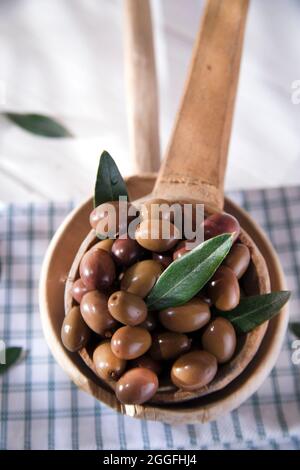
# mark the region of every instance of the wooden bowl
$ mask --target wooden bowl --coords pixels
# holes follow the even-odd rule
[[[70,269],[81,244],[89,232],[88,216],[91,209],[91,199],[71,213],[56,234],[49,247],[43,266],[40,285],[40,305],[44,334],[54,357],[78,386],[116,410],[135,417],[159,420],[172,423],[185,422],[209,421],[235,408],[257,390],[274,365],[280,350],[286,328],[288,316],[286,307],[282,309],[280,315],[273,319],[268,326],[265,324],[246,336],[242,349],[224,372],[220,374],[210,390],[201,390],[198,395],[207,395],[182,403],[170,404],[170,392],[160,392],[156,398],[160,404],[150,403],[142,406],[122,405],[118,403],[114,395],[86,365],[79,356],[66,351],[61,342],[60,332],[64,314],[64,292]],[[225,209],[239,219],[243,228],[251,236],[255,235],[256,244],[266,260],[271,276],[271,290],[279,290],[285,288],[282,272],[275,252],[263,233],[245,212],[229,200],[226,200]],[[145,175],[127,179],[131,199],[135,199],[151,192],[155,179],[155,175]],[[82,351],[85,361],[90,365],[90,355]],[[175,400],[189,399],[192,397],[179,395]],[[268,283],[258,288],[268,291]],[[69,281],[73,281],[73,274]],[[263,340],[266,327],[267,331]]]

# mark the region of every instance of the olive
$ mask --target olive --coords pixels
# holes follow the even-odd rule
[[[173,253],[173,260],[177,260],[175,259],[180,258],[183,256],[189,251],[186,246],[186,240],[181,240],[183,241],[179,242],[175,249]]]
[[[144,260],[133,265],[125,271],[123,278],[121,280],[121,289],[137,295],[143,298],[147,296],[161,274],[163,270],[162,265],[156,261],[152,260]]]
[[[91,249],[92,250],[101,249],[108,252],[109,253],[111,253],[111,251],[113,244],[116,241],[113,239],[106,238],[108,239],[102,240],[100,241],[95,244]]]
[[[97,289],[104,290],[109,288],[115,280],[116,274],[115,266],[111,256],[108,252],[102,249],[96,249],[92,250],[89,250],[83,257],[80,264],[80,275],[84,284],[88,290]]]
[[[81,278],[79,278],[73,283],[72,290],[72,295],[75,300],[80,304],[82,298],[84,294],[88,292],[88,290]]]
[[[193,351],[179,357],[172,366],[171,373],[171,380],[179,389],[190,391],[198,389],[207,385],[213,380],[217,372],[217,360],[213,355],[205,351]]]
[[[219,267],[213,276],[210,280],[207,286],[207,293],[213,304],[220,310],[226,311],[230,310],[234,308],[239,304],[240,298],[240,290],[238,281],[236,276],[232,270],[225,265]]]
[[[160,374],[162,369],[161,364],[153,359],[148,355],[147,354],[135,359],[131,362],[132,367],[141,367],[146,368],[151,370],[158,375]]]
[[[138,368],[140,367],[128,370],[120,379],[117,383],[115,391],[117,399],[122,403],[127,404],[141,404],[151,399],[156,392],[158,388],[158,380],[157,376],[154,372],[147,368]]]
[[[246,271],[249,265],[250,261],[250,253],[249,248],[245,245],[241,243],[235,243],[231,249],[224,262],[224,264],[230,268],[234,272],[238,279],[240,279]]]
[[[119,358],[128,360],[137,358],[145,353],[150,347],[152,342],[150,333],[146,330],[144,328],[128,326],[125,326],[118,329],[114,334],[111,340],[111,347],[114,354]]]
[[[117,234],[126,234],[128,225],[135,217],[134,215],[128,215],[128,211],[132,208],[132,205],[125,202],[123,202],[120,206],[119,201],[111,201],[102,204],[95,208],[92,212],[90,216],[90,223],[92,227],[96,230],[97,235],[100,239],[107,238],[115,238]]]
[[[159,198],[155,198],[144,202],[143,203],[140,208],[140,214],[141,220],[152,219],[164,219],[169,221],[173,220],[174,213],[170,209],[170,204],[167,200]]]
[[[63,323],[61,331],[61,338],[64,345],[69,351],[74,352],[80,349],[86,345],[90,337],[91,332],[87,325],[84,321],[81,315],[79,306],[74,306],[68,313],[65,317]]]
[[[202,345],[204,350],[214,355],[219,363],[224,363],[230,360],[234,354],[236,347],[236,334],[234,328],[230,322],[226,318],[218,317],[209,324],[205,330],[202,336]]]
[[[118,325],[115,319],[110,315],[107,304],[107,296],[99,291],[94,290],[85,294],[82,299],[80,304],[80,308],[82,316],[84,320],[91,329],[96,333],[102,336],[111,337],[114,330]]]
[[[147,314],[147,307],[143,299],[139,297],[134,294],[124,291],[117,291],[112,294],[109,298],[108,303],[108,308],[111,315],[118,321],[126,325],[134,326],[139,324],[146,320]]]
[[[174,307],[170,307],[160,311],[159,316],[160,321],[165,328],[171,331],[181,333],[186,333],[195,331],[201,328],[209,322],[211,316],[209,306],[204,302],[197,298],[194,298],[182,306]]]
[[[240,231],[240,225],[237,219],[231,215],[227,213],[217,213],[212,215],[205,219],[204,224],[204,239],[206,240],[221,234],[228,233],[234,233],[234,242],[239,237]]]
[[[153,313],[154,312],[148,312],[146,319],[139,325],[140,327],[144,328],[150,332],[151,332],[156,328],[157,322],[156,318]]]
[[[189,350],[191,345],[191,340],[184,334],[172,332],[161,332],[153,335],[152,340],[152,345],[149,352],[151,357],[155,360],[167,360],[172,359],[177,357],[183,353]]]
[[[111,349],[110,341],[105,341],[96,347],[93,353],[93,361],[97,373],[100,378],[107,382],[116,381],[120,378],[124,371],[126,367],[126,361],[119,358],[114,355]]]
[[[166,220],[154,219],[144,219],[137,227],[135,233],[135,237],[137,241],[141,246],[150,251],[159,252],[164,252],[169,250],[175,246],[178,241],[180,237],[180,231],[170,222]]]
[[[157,253],[153,252],[152,255],[152,259],[159,262],[163,267],[165,269],[172,263],[173,259],[172,260],[172,255],[169,253]]]
[[[208,297],[207,293],[203,290],[201,291],[197,294],[197,298],[198,298],[202,301],[206,303],[209,307],[212,306],[212,302],[210,298]]]
[[[130,238],[124,239],[116,239],[112,247],[112,254],[114,259],[118,265],[129,266],[135,263],[146,256],[146,251],[134,240]]]

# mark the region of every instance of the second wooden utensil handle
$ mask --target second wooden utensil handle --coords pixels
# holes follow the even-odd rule
[[[199,34],[196,41],[190,70],[182,101],[166,156],[160,171],[154,192],[161,197],[183,199],[192,198],[213,206],[220,210],[223,206],[223,190],[227,156],[238,77],[242,45],[248,4],[248,0],[208,0],[205,9]]]

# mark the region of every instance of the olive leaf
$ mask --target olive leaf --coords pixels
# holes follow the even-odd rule
[[[8,119],[23,129],[31,133],[41,136],[53,138],[73,137],[72,133],[67,129],[60,123],[52,118],[41,114],[25,113],[5,112],[1,114]]]
[[[242,298],[238,306],[230,311],[223,312],[217,309],[214,309],[214,313],[227,319],[231,322],[238,332],[247,333],[264,322],[269,320],[279,313],[280,310],[290,298],[290,291],[278,291],[280,292],[275,292]]]
[[[157,310],[182,305],[191,299],[196,293],[200,291],[213,275],[228,253],[232,245],[233,239],[232,234],[223,234],[204,242],[193,249],[184,256],[174,261],[161,275],[148,296],[146,301],[147,305],[150,310]]]
[[[0,375],[5,373],[8,369],[20,359],[23,351],[21,347],[10,347],[5,349],[5,364],[0,364]]]
[[[128,200],[128,195],[126,186],[124,181],[120,173],[116,164],[113,159],[107,151],[103,151],[101,155],[98,168],[94,194],[94,208],[101,204],[105,202],[111,201],[118,200],[119,196],[125,196]]]
[[[300,339],[300,323],[298,322],[299,323],[295,322],[293,322],[289,324],[289,328],[292,333],[297,337]]]

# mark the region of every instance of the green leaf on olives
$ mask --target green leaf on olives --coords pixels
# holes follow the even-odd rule
[[[119,196],[124,196],[129,199],[126,186],[124,181],[120,173],[116,164],[113,159],[107,151],[103,151],[100,157],[94,193],[94,208],[105,202],[118,200]]]
[[[213,275],[228,253],[232,245],[233,239],[232,234],[224,234],[215,237],[197,246],[189,252],[183,257],[176,259],[161,275],[151,291],[147,298],[147,305],[150,310],[161,310],[170,307],[175,307],[186,303],[200,291]]]
[[[289,299],[291,292],[289,291],[281,291],[277,292],[274,292],[267,294],[253,296],[242,298],[238,306],[232,310],[223,312],[214,308],[214,313],[228,319],[231,322],[238,332],[247,333],[264,322],[269,320],[279,313],[280,309],[284,306]]]

